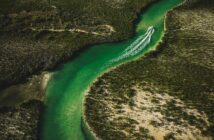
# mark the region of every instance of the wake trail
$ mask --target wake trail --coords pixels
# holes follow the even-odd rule
[[[141,36],[136,40],[127,48],[122,52],[120,56],[110,61],[111,62],[116,62],[122,60],[122,59],[130,57],[135,55],[142,51],[151,41],[152,35],[154,34],[155,30],[153,26],[150,26],[147,30],[147,32],[143,35]]]

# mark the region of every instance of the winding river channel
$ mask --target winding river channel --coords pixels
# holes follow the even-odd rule
[[[142,14],[139,21],[136,26],[136,33],[133,37],[128,40],[121,43],[111,43],[93,46],[84,51],[74,59],[69,62],[64,64],[59,67],[50,80],[47,87],[45,100],[47,105],[47,108],[43,115],[43,118],[41,126],[41,139],[46,140],[83,140],[88,139],[83,130],[82,123],[83,105],[84,95],[89,87],[93,82],[98,77],[105,72],[121,64],[138,58],[142,56],[147,52],[155,48],[160,41],[164,34],[164,17],[167,11],[180,4],[183,0],[162,0],[152,5],[145,11]]]

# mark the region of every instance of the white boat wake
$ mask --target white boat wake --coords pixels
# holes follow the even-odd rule
[[[153,26],[150,26],[145,34],[141,36],[136,40],[127,48],[125,49],[119,57],[112,60],[110,61],[112,62],[116,62],[125,58],[136,55],[137,54],[143,50],[151,41],[152,35],[154,34],[155,30]]]

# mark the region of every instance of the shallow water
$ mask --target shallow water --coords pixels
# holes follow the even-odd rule
[[[82,117],[83,103],[84,94],[92,82],[99,76],[105,72],[118,65],[138,58],[155,47],[160,41],[163,36],[164,32],[164,17],[167,11],[182,2],[182,0],[162,0],[156,3],[151,6],[142,14],[139,22],[136,27],[136,32],[135,36],[124,42],[120,43],[112,43],[92,46],[83,52],[78,56],[76,58],[65,64],[61,65],[50,80],[47,87],[46,96],[45,100],[47,105],[47,108],[44,114],[41,129],[41,139],[46,140],[82,140],[87,139],[82,130],[81,117]],[[147,29],[151,26],[155,27],[154,28],[154,34],[146,34]],[[145,39],[145,41],[141,40]]]

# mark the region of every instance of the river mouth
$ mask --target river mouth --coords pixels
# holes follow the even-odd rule
[[[135,36],[128,40],[124,42],[120,43],[113,43],[98,45],[93,46],[83,52],[77,57],[71,61],[65,64],[61,65],[59,70],[55,72],[55,73],[50,80],[47,87],[45,102],[46,102],[47,106],[43,116],[42,125],[41,139],[48,140],[81,140],[88,139],[82,129],[82,121],[83,103],[84,95],[86,91],[97,77],[117,66],[126,62],[134,60],[142,56],[146,53],[154,49],[161,40],[164,34],[164,19],[166,12],[179,4],[183,0],[162,0],[156,3],[151,6],[141,15],[140,20],[137,24],[136,28],[136,32]]]

